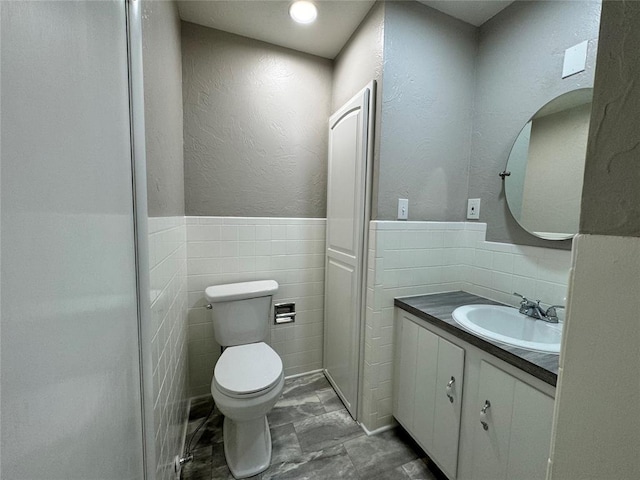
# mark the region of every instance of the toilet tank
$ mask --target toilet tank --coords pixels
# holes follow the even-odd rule
[[[278,290],[278,283],[273,280],[267,280],[211,286],[206,288],[205,295],[211,306],[214,334],[217,343],[222,346],[232,346],[258,342],[268,340],[270,325],[269,316],[273,294]]]

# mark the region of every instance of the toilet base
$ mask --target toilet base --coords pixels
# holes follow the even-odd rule
[[[264,471],[269,467],[271,460],[272,448],[270,430],[266,416],[242,422],[236,422],[225,416],[223,427],[224,451],[228,467],[234,477],[238,479],[254,476]]]

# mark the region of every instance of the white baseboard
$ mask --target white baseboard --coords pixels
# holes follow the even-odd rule
[[[292,379],[308,375],[316,373],[323,372],[323,369],[318,369],[310,371],[301,373],[288,376],[285,377],[285,379]]]
[[[358,422],[360,426],[363,430],[367,436],[371,436],[376,435],[394,428],[399,425],[394,421],[391,424],[380,427],[379,428],[372,431],[368,430],[365,425],[360,422]]]

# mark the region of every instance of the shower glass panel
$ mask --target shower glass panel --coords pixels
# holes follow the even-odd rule
[[[143,479],[141,404],[128,85],[125,1],[49,2],[2,1],[0,6],[1,36],[1,165],[0,174],[1,240],[1,457],[2,479]]]

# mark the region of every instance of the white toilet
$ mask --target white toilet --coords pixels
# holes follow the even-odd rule
[[[224,416],[223,433],[225,455],[229,469],[235,478],[243,478],[255,475],[267,469],[270,464],[272,447],[270,432],[266,416],[279,399],[284,386],[283,364],[277,353],[264,342],[269,336],[270,326],[269,316],[273,294],[278,290],[278,283],[272,280],[267,280],[206,287],[205,295],[212,308],[214,335],[217,342],[225,348],[215,367],[211,387],[211,392],[215,403]]]

